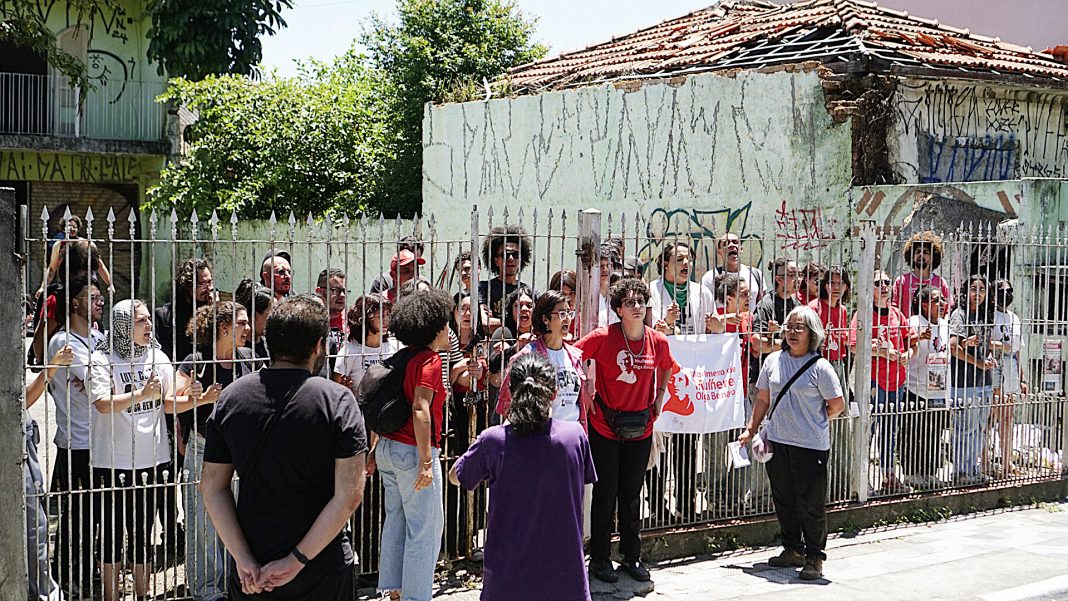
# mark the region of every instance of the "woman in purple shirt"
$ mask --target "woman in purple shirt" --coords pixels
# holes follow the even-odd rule
[[[512,397],[507,413],[508,423],[486,429],[456,463],[450,474],[450,481],[471,490],[486,480],[490,488],[482,600],[535,601],[590,601],[590,595],[583,555],[582,511],[584,485],[596,481],[595,469],[584,429],[579,423],[552,420],[551,407],[556,394],[557,371],[554,365],[540,354],[529,353],[517,357],[511,368],[508,383]],[[539,577],[531,579],[531,566],[538,566]]]

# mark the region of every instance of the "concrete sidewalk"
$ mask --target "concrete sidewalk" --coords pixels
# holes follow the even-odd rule
[[[808,583],[797,579],[797,570],[769,568],[766,559],[780,550],[776,548],[747,549],[712,558],[692,558],[651,565],[653,590],[622,575],[618,585],[591,582],[594,601],[607,601],[640,597],[652,601],[739,599],[856,600],[972,600],[985,601],[1068,600],[1068,503],[1025,509],[981,513],[932,524],[900,526],[867,530],[854,534],[831,534],[824,580]],[[463,585],[456,581],[436,593],[435,600],[473,601],[479,598],[476,580]],[[531,566],[531,577],[537,577],[537,566]]]

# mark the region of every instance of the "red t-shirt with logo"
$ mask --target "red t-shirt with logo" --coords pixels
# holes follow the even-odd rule
[[[624,338],[621,323],[598,328],[575,343],[575,347],[581,351],[584,360],[596,361],[595,382],[596,392],[609,409],[617,411],[641,411],[651,406],[654,399],[657,369],[670,369],[674,364],[667,338],[662,334],[645,325],[643,341],[629,341]],[[590,424],[603,437],[614,440],[618,439],[609,426],[599,405],[595,404],[595,413],[589,417]],[[650,420],[643,438],[651,435],[654,422]]]
[[[416,388],[423,387],[434,391],[430,407],[432,419],[431,428],[431,444],[436,447],[440,445],[440,437],[442,429],[443,410],[446,393],[442,377],[442,362],[440,356],[430,348],[425,348],[410,358],[406,366],[403,387],[406,398],[413,399]],[[398,442],[415,446],[417,444],[414,432],[413,418],[409,418],[408,422],[399,430],[382,436]]]
[[[742,314],[740,323],[736,324],[726,323],[724,332],[742,334],[740,337],[741,373],[743,385],[743,395],[748,395],[749,348],[752,329],[752,314],[747,312]],[[726,314],[726,309],[721,306],[716,308],[716,314],[721,315]]]
[[[913,331],[903,313],[895,307],[891,305],[885,315],[876,309],[873,313],[872,341],[884,348],[892,348],[901,353],[907,352],[912,343]],[[871,367],[871,379],[880,388],[886,391],[895,391],[906,385],[907,363],[891,362],[887,359],[873,355]],[[849,342],[852,347],[857,341],[857,315],[854,313],[849,332]]]
[[[826,301],[816,299],[807,304],[818,314],[825,329],[826,337],[822,349],[823,357],[830,361],[838,361],[847,357],[849,342],[849,324],[847,311],[842,303],[833,309]]]

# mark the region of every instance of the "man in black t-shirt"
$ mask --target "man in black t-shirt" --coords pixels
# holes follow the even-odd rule
[[[270,367],[240,378],[224,390],[207,424],[205,458],[201,489],[209,516],[236,564],[230,579],[230,599],[271,598],[329,600],[351,599],[354,584],[353,551],[345,526],[362,499],[368,442],[362,415],[350,390],[327,379],[311,377],[325,363],[329,313],[320,298],[302,294],[280,304],[267,320],[267,343],[274,351]],[[241,480],[236,508],[230,487],[235,469]]]
[[[482,260],[494,275],[493,279],[478,282],[479,303],[489,308],[489,329],[493,331],[500,327],[504,320],[504,299],[521,286],[534,289],[529,285],[519,281],[519,274],[530,263],[532,251],[532,243],[530,238],[521,226],[510,225],[493,227],[482,245]]]
[[[751,362],[749,373],[750,382],[755,383],[764,356],[782,348],[783,328],[790,312],[800,304],[796,296],[800,278],[799,268],[795,261],[784,257],[778,257],[767,266],[774,279],[774,293],[763,296],[756,306],[753,316],[751,347],[752,351],[758,358]]]

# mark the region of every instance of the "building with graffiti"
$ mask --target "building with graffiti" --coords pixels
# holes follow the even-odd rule
[[[424,209],[441,215],[458,201],[525,209],[591,206],[644,219],[650,237],[683,235],[697,238],[732,230],[744,238],[755,232],[775,232],[775,245],[803,254],[817,253],[821,245],[848,234],[862,220],[899,228],[932,200],[924,215],[952,228],[963,213],[996,222],[1014,218],[1036,225],[1068,220],[1065,178],[1068,174],[1068,65],[1051,54],[860,0],[807,0],[783,5],[754,0],[725,2],[583,49],[515,68],[506,77],[508,97],[427,107],[424,122]]]
[[[14,187],[18,204],[29,206],[27,228],[37,237],[63,231],[65,210],[84,218],[91,208],[93,237],[104,237],[111,226],[117,238],[124,238],[138,227],[128,217],[144,198],[146,189],[156,177],[170,151],[167,110],[154,99],[163,92],[166,82],[146,56],[150,20],[146,17],[145,0],[121,0],[102,4],[79,20],[77,9],[65,0],[38,0],[37,9],[56,36],[58,47],[84,62],[88,70],[88,87],[77,86],[37,54],[13,46],[0,44],[0,187]],[[127,290],[138,259],[130,249],[103,248],[105,258],[112,262],[117,290]],[[43,271],[44,246],[31,251],[31,280]],[[46,227],[42,227],[41,213],[46,205],[52,213]],[[108,210],[114,209],[114,221],[109,223]]]

